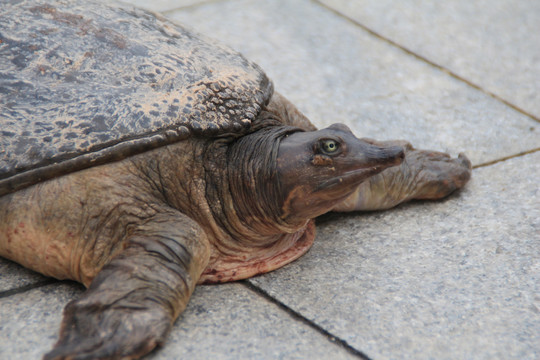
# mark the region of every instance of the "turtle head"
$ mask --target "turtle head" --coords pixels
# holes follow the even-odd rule
[[[277,158],[277,170],[281,195],[283,196],[282,219],[291,224],[297,223],[316,217],[329,211],[354,192],[358,185],[370,177],[379,173],[389,167],[400,164],[404,157],[404,149],[399,146],[382,147],[374,145],[367,141],[355,137],[349,128],[342,124],[336,124],[321,130],[309,132],[296,132],[288,135],[281,140]]]

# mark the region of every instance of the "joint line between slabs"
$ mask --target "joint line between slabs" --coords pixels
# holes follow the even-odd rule
[[[382,35],[366,26],[335,9],[330,7],[318,0],[310,0],[322,7],[353,24],[359,27],[371,35],[378,38],[383,41],[422,61],[439,70],[477,90],[489,96],[522,114],[540,123],[540,118],[528,112],[507,100],[492,92],[487,90],[476,84],[466,79],[454,72],[434,62],[423,56],[418,54],[394,41]]]
[[[509,160],[523,156],[525,156],[540,151],[540,148],[536,148],[531,150],[530,150],[511,155],[501,158],[490,161],[476,165],[475,165],[471,168],[475,169],[489,166]]]
[[[347,342],[332,334],[314,322],[306,318],[299,313],[289,307],[273,297],[264,290],[254,285],[248,281],[244,280],[239,282],[240,283],[250,290],[276,305],[294,319],[299,321],[310,327],[324,336],[332,343],[342,347],[344,349],[349,353],[356,356],[360,359],[365,360],[372,360],[367,355],[351,346]]]
[[[26,285],[16,288],[8,290],[2,291],[0,291],[0,298],[3,298],[22,293],[41,287],[45,286],[59,282],[59,280],[57,280],[50,278],[52,279],[47,279],[31,284]]]

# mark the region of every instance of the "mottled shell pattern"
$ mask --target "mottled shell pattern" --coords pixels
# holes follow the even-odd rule
[[[87,0],[27,1],[8,0],[3,2],[0,14],[0,196],[44,180],[67,173],[116,160],[190,137],[240,136],[248,131],[253,120],[272,95],[272,84],[261,69],[233,50],[173,23],[158,15],[126,5],[113,3],[95,3]]]

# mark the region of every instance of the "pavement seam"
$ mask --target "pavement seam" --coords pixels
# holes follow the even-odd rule
[[[54,279],[50,278],[50,279],[41,280],[41,281],[16,288],[8,290],[2,291],[0,291],[0,299],[3,298],[18,294],[38,288],[59,282],[59,280]]]
[[[540,118],[530,113],[507,100],[492,92],[450,70],[423,56],[418,54],[393,40],[382,35],[336,9],[333,8],[317,0],[309,0],[353,24],[357,26],[371,35],[401,50],[407,54],[414,57],[419,60],[424,62],[475,89],[491,97],[518,112],[540,123]]]
[[[260,296],[276,305],[294,319],[301,322],[326,337],[328,341],[336,345],[340,346],[349,353],[363,360],[371,360],[367,355],[353,347],[344,340],[334,335],[311,320],[307,319],[301,314],[270,295],[268,292],[246,280],[238,282],[247,288]]]
[[[535,153],[536,152],[540,151],[540,148],[536,148],[530,150],[511,155],[501,158],[490,161],[476,165],[475,165],[471,168],[476,169],[483,167],[491,166],[492,165],[519,157]]]

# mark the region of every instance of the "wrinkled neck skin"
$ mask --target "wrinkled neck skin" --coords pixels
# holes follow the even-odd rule
[[[280,139],[287,134],[300,130],[296,128],[279,126],[265,126],[252,133],[232,141],[212,141],[208,143],[202,156],[202,163],[205,182],[204,200],[194,206],[207,206],[208,216],[203,216],[196,219],[206,229],[211,245],[211,253],[209,263],[198,282],[203,283],[211,283],[232,281],[246,278],[278,268],[298,258],[309,249],[314,239],[314,224],[307,219],[300,224],[291,225],[283,221],[281,215],[283,198],[276,169]]]
[[[203,162],[206,166],[207,189],[206,196],[215,220],[239,245],[264,248],[277,241],[285,234],[291,234],[303,229],[307,226],[308,219],[299,224],[288,224],[281,218],[283,196],[281,192],[280,181],[277,170],[277,159],[280,142],[286,135],[301,130],[293,127],[269,126],[237,139],[224,150],[225,156],[221,157],[220,151],[210,150],[214,157],[218,155],[217,161],[223,163],[225,158],[226,166],[223,172],[212,171],[213,161]]]

